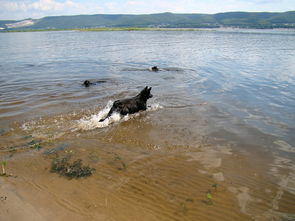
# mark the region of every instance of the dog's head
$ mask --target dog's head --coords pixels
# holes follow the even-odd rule
[[[150,69],[155,72],[159,71],[158,67],[156,66],[154,66]]]
[[[152,87],[148,88],[148,86],[146,86],[140,93],[141,97],[147,100],[148,99],[153,97],[153,94],[152,96],[151,91]]]
[[[89,87],[91,83],[90,82],[89,80],[85,80],[83,84],[85,87]]]

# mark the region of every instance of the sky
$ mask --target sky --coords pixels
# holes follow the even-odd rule
[[[108,0],[110,1],[104,0],[0,0],[0,20],[6,20],[10,19],[17,20],[28,18],[41,18],[46,16],[67,15],[90,14],[146,14],[166,12],[181,13],[207,13],[211,14],[221,12],[237,11],[260,12],[264,11],[275,12],[282,12],[295,10],[295,0]]]

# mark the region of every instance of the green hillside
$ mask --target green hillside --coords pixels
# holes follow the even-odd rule
[[[16,22],[17,21],[11,20],[0,20],[0,28],[5,28],[6,27],[5,24],[8,24]]]
[[[109,15],[104,14],[90,15],[58,16],[45,17],[33,20],[34,24],[29,26],[21,27],[7,26],[6,24],[16,23],[21,21],[0,21],[0,27],[3,27],[9,30],[21,30],[60,29],[72,29],[95,28],[103,28],[107,27],[111,28],[116,27],[151,27],[174,28],[200,28],[204,27],[208,28],[219,27],[229,27],[252,28],[295,28],[295,11],[291,11],[289,12],[280,13],[258,12],[233,12],[213,14],[184,14],[164,13],[140,15],[129,15],[125,14]]]

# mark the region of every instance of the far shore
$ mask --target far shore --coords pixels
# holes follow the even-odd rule
[[[103,27],[99,28],[80,28],[74,29],[76,28],[68,29],[32,29],[12,30],[0,30],[0,33],[15,32],[34,32],[55,31],[78,31],[89,32],[110,31],[189,31],[220,30],[245,30],[249,29],[258,30],[295,30],[295,29],[286,28],[268,29],[247,28],[227,27],[221,27],[195,28],[169,28],[139,27]]]
[[[4,30],[0,31],[1,32],[33,32],[52,31],[95,31],[93,32],[98,31],[197,31],[204,30],[204,28],[160,28],[139,27],[138,27],[116,27],[112,28],[82,28],[84,29],[79,28],[75,29],[76,28],[70,29],[33,29],[13,30]],[[205,28],[209,30],[212,29],[214,28]]]

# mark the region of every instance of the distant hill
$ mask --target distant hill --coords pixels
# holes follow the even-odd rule
[[[85,15],[61,16],[56,16],[46,17],[39,19],[27,19],[18,21],[6,20],[0,20],[0,28],[8,30],[20,30],[61,29],[80,29],[87,28],[118,27],[151,27],[174,28],[204,28],[227,27],[252,28],[295,28],[295,11],[290,11],[288,12],[279,13],[261,12],[232,12],[212,14],[181,14],[167,13],[151,14],[137,15],[119,14],[115,15],[107,14]]]

